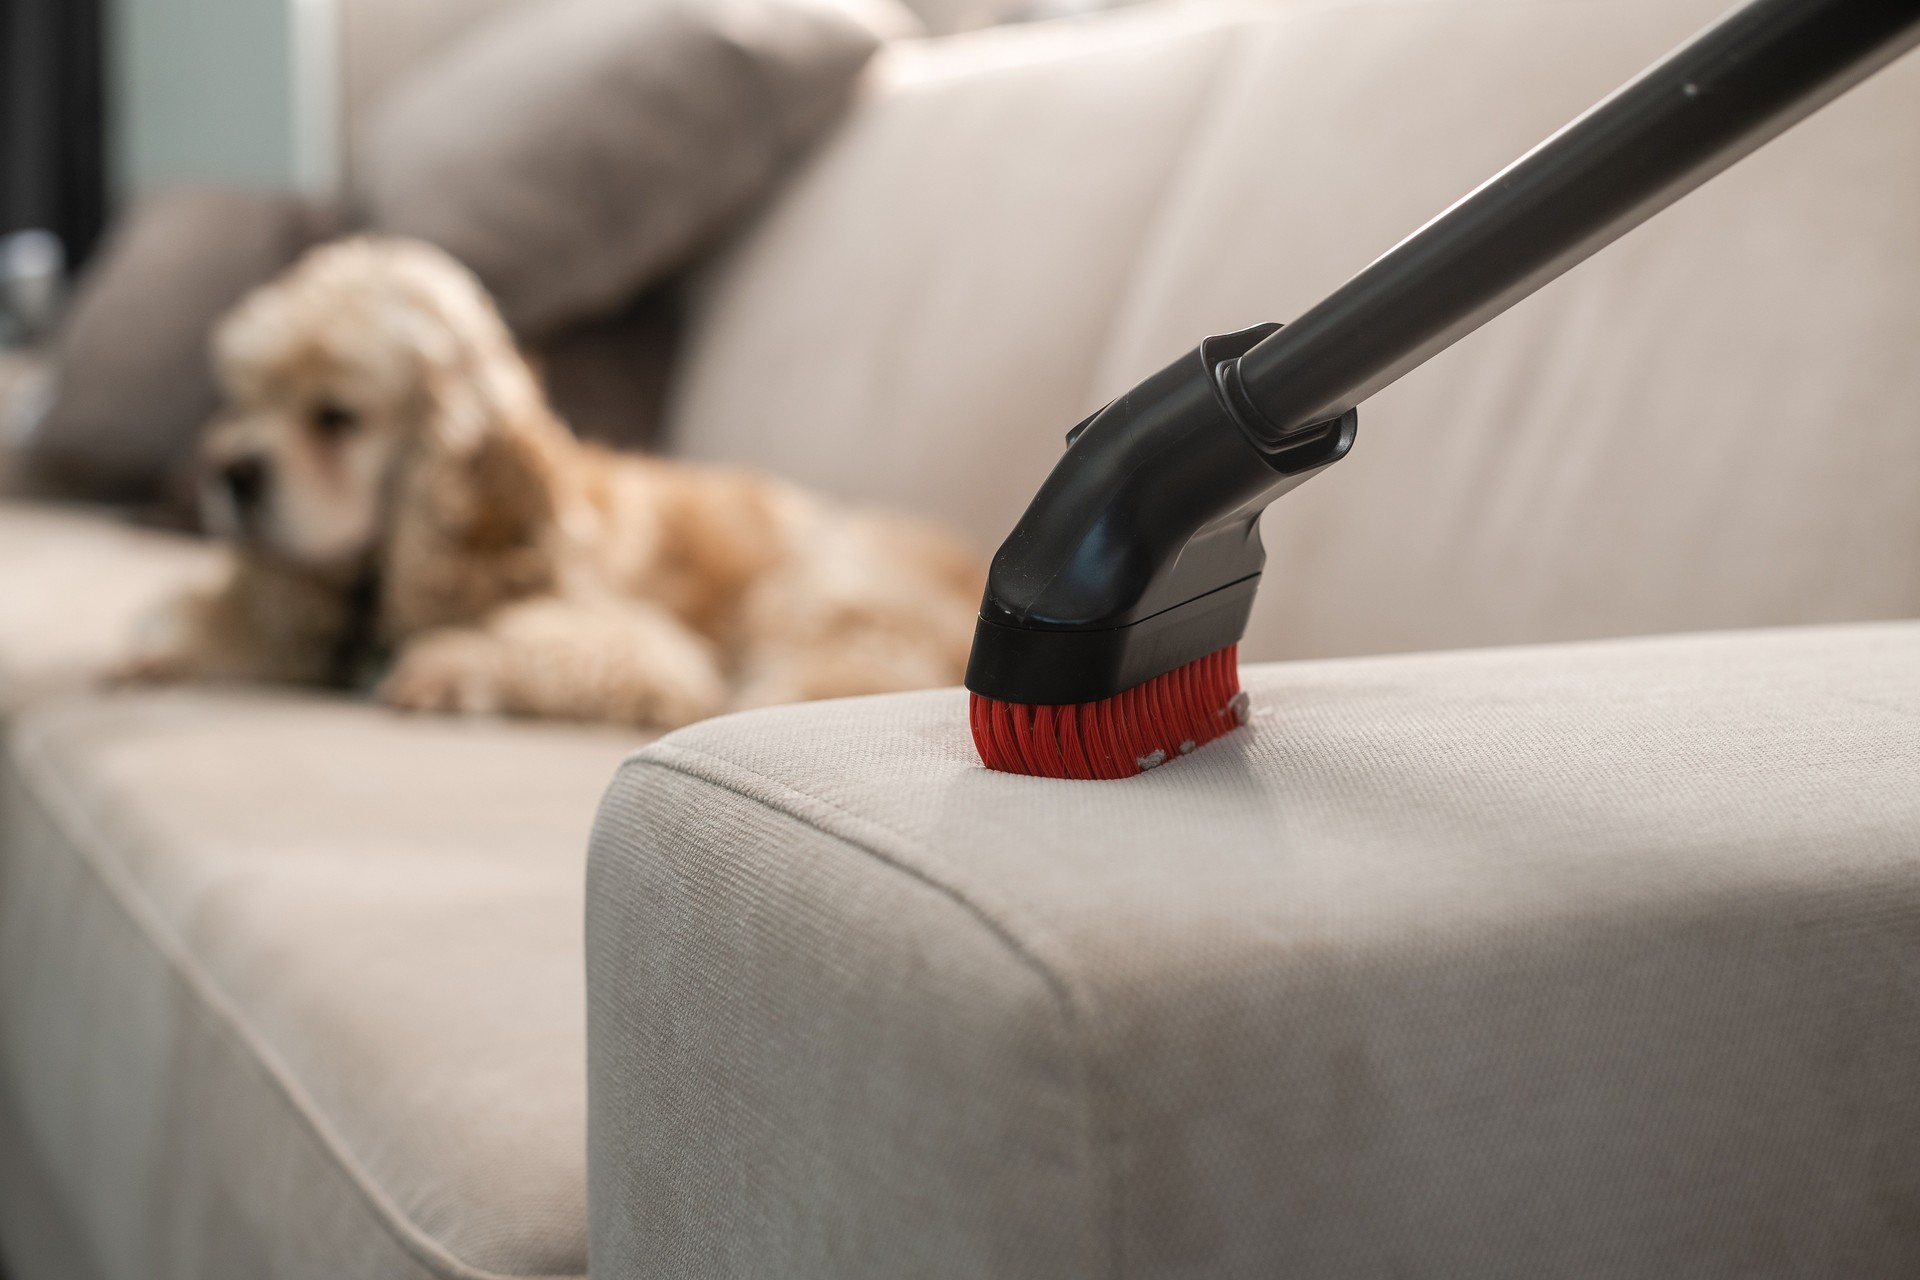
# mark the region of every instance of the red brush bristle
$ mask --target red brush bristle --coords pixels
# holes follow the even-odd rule
[[[1231,645],[1106,699],[1091,703],[1035,706],[1007,703],[970,693],[970,725],[980,757],[989,769],[1052,778],[1115,779],[1143,772],[1229,732],[1247,721],[1247,703],[1238,681],[1237,645]]]

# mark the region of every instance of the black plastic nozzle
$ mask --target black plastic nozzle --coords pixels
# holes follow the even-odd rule
[[[1199,347],[1115,400],[1069,433],[1069,448],[993,560],[965,683],[976,694],[1015,704],[1064,704],[1101,700],[1235,642],[1244,629],[1265,557],[1257,523],[1267,504],[1347,454],[1355,438],[1357,416],[1353,410],[1264,447],[1239,416],[1219,375],[1278,325],[1268,324],[1204,340]]]

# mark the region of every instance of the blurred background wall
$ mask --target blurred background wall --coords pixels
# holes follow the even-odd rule
[[[316,195],[332,194],[339,182],[340,60],[336,0],[0,0],[0,235],[34,229],[53,232],[72,267],[89,255],[114,207],[158,187],[184,182],[299,190]]]
[[[110,169],[114,194],[128,197],[170,182],[189,181],[296,189],[327,195],[337,181],[337,27],[333,0],[107,0]]]

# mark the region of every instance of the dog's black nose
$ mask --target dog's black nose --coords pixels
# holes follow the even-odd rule
[[[246,456],[228,463],[221,469],[221,478],[236,507],[243,511],[256,507],[265,496],[270,477],[269,466],[265,460],[256,456]]]

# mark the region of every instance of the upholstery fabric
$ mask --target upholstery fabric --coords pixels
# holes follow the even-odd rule
[[[517,332],[531,335],[616,310],[708,242],[768,191],[799,151],[835,118],[859,72],[884,38],[913,20],[888,0],[552,0],[487,22],[409,75],[372,116],[359,143],[362,198],[373,228],[435,242],[476,270]]]
[[[0,1091],[0,1274],[15,1280],[98,1280],[86,1257],[85,1248],[68,1217],[66,1207],[25,1136],[24,1127],[12,1112],[12,1102]]]
[[[146,196],[121,220],[86,276],[56,339],[57,392],[51,408],[28,441],[23,459],[38,477],[74,496],[99,500],[184,502],[185,475],[202,427],[218,406],[218,394],[206,347],[212,325],[248,291],[279,273],[309,247],[338,229],[336,213],[283,194],[183,187]]]
[[[342,0],[338,6],[340,50],[341,127],[347,184],[354,186],[359,160],[356,143],[372,115],[410,73],[460,41],[466,34],[505,13],[542,0]]]
[[[1296,315],[1418,226],[1727,8],[1726,0],[1333,0],[1205,7],[1157,5],[1099,19],[892,47],[876,61],[863,107],[707,282],[668,428],[679,449],[701,457],[765,465],[846,496],[929,511],[997,546],[1056,459],[1067,427],[1207,334]],[[1920,179],[1920,57],[1909,57],[1364,406],[1354,456],[1275,506],[1266,524],[1270,568],[1245,651],[1254,657],[1311,656],[1920,614]]]
[[[1250,667],[1253,726],[1131,782],[1067,783],[991,774],[975,762],[955,690],[724,717],[668,736],[625,765],[602,807],[589,864],[588,925],[592,1258],[595,1274],[721,1276],[1910,1276],[1920,1269],[1920,1096],[1912,1089],[1920,1039],[1920,623]]]
[[[607,732],[393,717],[359,706],[287,697],[183,690],[37,705],[14,719],[0,802],[0,1086],[104,1279],[577,1276],[585,1271],[584,1085],[580,936],[582,858],[596,795],[633,738]]]
[[[109,670],[125,653],[143,620],[179,592],[213,586],[227,570],[226,552],[214,545],[180,536],[138,529],[98,511],[0,502],[0,720],[31,701],[89,683]]]

